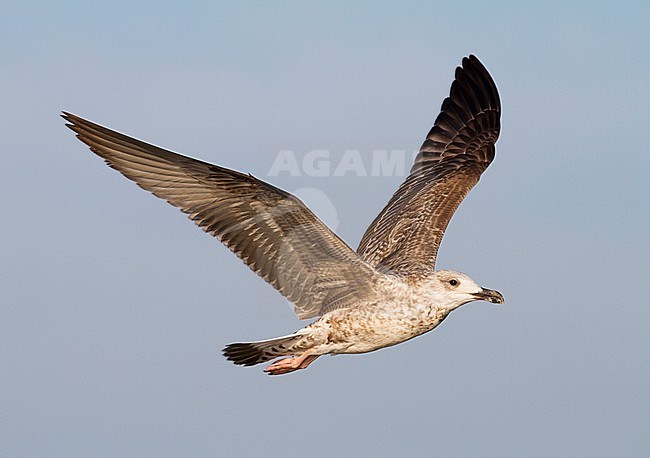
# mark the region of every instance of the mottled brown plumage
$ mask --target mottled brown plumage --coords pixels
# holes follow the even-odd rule
[[[359,292],[369,290],[378,275],[376,271],[360,259],[357,255],[294,196],[252,176],[186,157],[140,141],[93,123],[66,112],[63,116],[81,141],[85,143],[110,166],[148,191],[179,208],[202,229],[216,237],[238,256],[255,272],[272,285],[294,304],[297,316],[302,319],[315,317],[334,309],[358,302]]]
[[[471,189],[494,158],[496,141],[500,131],[500,100],[495,84],[484,66],[473,56],[463,59],[463,67],[456,70],[455,80],[452,84],[449,97],[444,100],[440,113],[422,146],[408,177],[395,193],[387,205],[367,229],[357,251],[362,258],[380,270],[411,278],[425,278],[433,272],[438,249],[447,226],[457,207]]]
[[[237,364],[253,365],[282,356],[297,355],[274,363],[266,370],[271,374],[281,374],[305,368],[322,354],[362,353],[397,344],[435,328],[451,311],[463,304],[475,300],[503,303],[501,293],[481,288],[466,275],[450,271],[434,271],[435,258],[442,236],[456,208],[494,158],[494,144],[499,134],[500,103],[496,87],[487,71],[474,56],[469,56],[457,70],[450,96],[442,103],[442,110],[421,149],[410,174],[366,232],[356,253],[330,230],[296,197],[252,176],[183,156],[124,135],[68,113],[62,115],[81,141],[108,164],[141,187],[182,210],[201,228],[221,241],[253,270],[292,302],[299,319],[321,317],[294,334],[264,341],[230,344],[224,350],[225,357]]]

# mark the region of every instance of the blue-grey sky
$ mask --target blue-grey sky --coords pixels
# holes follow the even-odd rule
[[[2,233],[0,240],[0,456],[431,456],[648,456],[650,452],[650,309],[648,302],[650,200],[647,131],[650,124],[650,44],[647,31],[650,9],[647,2],[246,2],[3,2],[0,20],[0,88],[3,149],[0,158]],[[402,180],[402,176],[317,176],[268,173],[280,151],[292,151],[299,162],[309,151],[327,150],[333,169],[347,151],[357,151],[365,162],[377,150],[411,151],[419,147],[449,90],[455,68],[466,54],[475,53],[493,74],[503,103],[502,130],[494,162],[454,216],[441,248],[438,267],[458,269],[507,297],[504,307],[477,301],[458,310],[434,332],[393,348],[365,355],[320,358],[308,370],[272,379],[255,368],[236,367],[219,355],[225,343],[281,336],[301,327],[283,298],[216,241],[200,231],[177,210],[126,181],[78,142],[57,115],[63,109],[166,148],[253,174],[287,190],[304,189],[332,203],[341,237],[353,246]]]

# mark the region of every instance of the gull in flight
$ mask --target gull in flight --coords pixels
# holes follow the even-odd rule
[[[62,116],[80,140],[109,165],[147,191],[177,207],[201,228],[218,239],[254,271],[294,304],[294,310],[299,319],[318,318],[293,334],[268,340],[228,344],[223,351],[226,358],[236,364],[248,366],[275,360],[265,370],[268,374],[279,375],[305,368],[321,355],[364,353],[399,344],[434,329],[455,309],[471,301],[482,300],[502,304],[505,300],[499,292],[483,288],[461,272],[434,269],[437,252],[445,230],[455,210],[492,161],[500,128],[500,101],[496,86],[488,72],[475,56],[469,55],[456,70],[450,92],[422,146],[409,175],[366,231],[356,252],[327,227],[296,197],[250,175],[183,156],[127,136],[65,112]]]

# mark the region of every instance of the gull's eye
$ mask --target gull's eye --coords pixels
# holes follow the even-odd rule
[[[448,283],[452,286],[454,286],[454,287],[458,285],[459,284],[458,280],[454,279],[450,279]]]

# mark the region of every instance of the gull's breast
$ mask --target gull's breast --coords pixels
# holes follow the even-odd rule
[[[406,304],[400,301],[374,304],[348,309],[335,310],[325,315],[319,320],[309,325],[322,337],[318,339],[320,345],[313,349],[325,353],[364,353],[395,345],[425,333],[433,329],[446,317],[447,313],[430,306],[417,307],[412,304]]]

